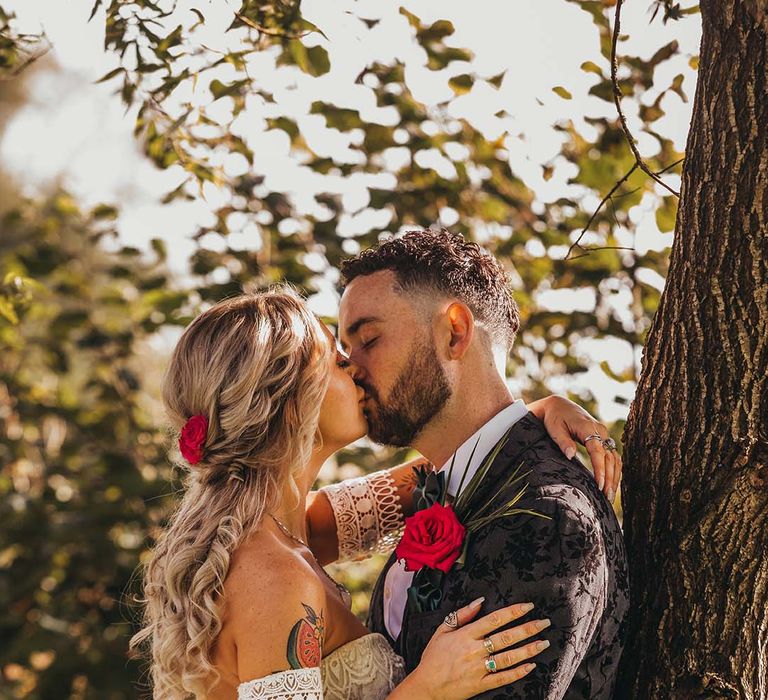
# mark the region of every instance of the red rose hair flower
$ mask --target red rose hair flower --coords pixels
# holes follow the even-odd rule
[[[206,416],[202,415],[195,415],[188,419],[186,423],[182,429],[179,441],[179,448],[183,456],[189,463],[194,465],[201,461],[202,457],[202,446],[204,443],[207,435],[208,423]]]
[[[405,520],[405,529],[401,540],[396,549],[397,560],[404,559],[406,571],[417,571],[423,567],[438,569],[446,574],[460,554],[466,530],[455,514],[451,506],[444,506],[436,502],[431,507],[417,512]]]

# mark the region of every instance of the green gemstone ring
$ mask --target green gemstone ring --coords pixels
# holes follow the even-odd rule
[[[497,667],[496,662],[493,656],[491,656],[486,659],[484,663],[486,668],[489,673],[494,673],[498,671]]]

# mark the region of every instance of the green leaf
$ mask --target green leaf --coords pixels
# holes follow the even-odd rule
[[[655,52],[655,53],[651,58],[649,62],[651,66],[656,66],[662,62],[667,60],[678,53],[679,53],[679,44],[677,40],[673,40]]]
[[[581,64],[581,69],[586,72],[595,74],[601,77],[604,77],[603,71],[598,65],[591,61],[587,61]]]
[[[0,295],[0,315],[14,325],[18,324],[19,320],[12,303],[6,298]]]
[[[655,217],[657,225],[660,231],[664,233],[674,231],[676,220],[678,205],[678,201],[676,197],[670,195],[663,198],[663,203],[656,211]]]
[[[90,213],[91,218],[95,220],[116,219],[118,215],[118,211],[116,207],[104,204],[99,204],[92,209]]]
[[[364,124],[358,111],[354,109],[341,108],[326,102],[316,101],[311,104],[310,113],[315,114],[320,114],[324,116],[328,127],[337,129],[341,131],[348,131],[355,128],[362,128]]]
[[[669,89],[677,94],[685,104],[688,102],[687,96],[683,90],[682,85],[684,81],[684,74],[678,74],[673,80],[671,85]]]
[[[97,84],[105,82],[111,79],[120,74],[125,72],[125,69],[121,66],[110,71],[95,82]]]
[[[103,0],[95,0],[95,2],[92,8],[91,12],[89,16],[88,21],[89,22],[93,19],[99,8],[102,4]]]
[[[466,94],[472,89],[475,80],[474,76],[467,74],[462,74],[450,78],[448,83],[452,90],[458,95]]]
[[[160,261],[165,261],[167,258],[167,247],[165,241],[156,237],[151,240],[151,246],[157,255]]]
[[[307,72],[314,76],[320,76],[330,71],[330,61],[326,49],[320,46],[314,46],[307,50],[308,64],[310,68]]]
[[[503,79],[506,74],[506,70],[498,74],[487,79],[487,82],[494,86],[496,89],[500,89]]]

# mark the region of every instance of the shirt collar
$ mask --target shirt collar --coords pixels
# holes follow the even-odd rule
[[[455,456],[455,461],[450,480],[447,485],[448,494],[453,497],[458,496],[457,490],[463,479],[462,489],[468,484],[493,448],[508,430],[529,412],[523,400],[518,399],[495,415],[459,447],[454,454],[443,466],[440,471],[445,471],[446,475]],[[467,465],[472,455],[471,463]],[[466,477],[464,475],[466,466]]]

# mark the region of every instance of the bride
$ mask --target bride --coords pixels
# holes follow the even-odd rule
[[[200,698],[317,700],[442,698],[460,700],[518,680],[534,669],[529,660],[549,644],[534,637],[549,625],[546,619],[508,627],[533,608],[524,601],[479,618],[482,598],[449,615],[433,636],[417,668],[409,675],[382,635],[370,633],[351,611],[349,593],[327,575],[321,564],[339,558],[358,558],[394,545],[412,504],[412,463],[309,493],[320,468],[331,454],[367,434],[362,389],[355,385],[332,335],[293,290],[281,287],[265,292],[244,294],[217,304],[195,319],[180,338],[166,371],[162,392],[167,414],[177,433],[187,472],[184,497],[159,537],[144,572],[144,625],[131,641],[131,650],[143,650],[149,660],[154,699]],[[566,400],[528,405],[561,444],[571,441],[564,433],[586,419],[595,428],[589,415]],[[486,637],[493,641],[498,672],[485,672]]]

